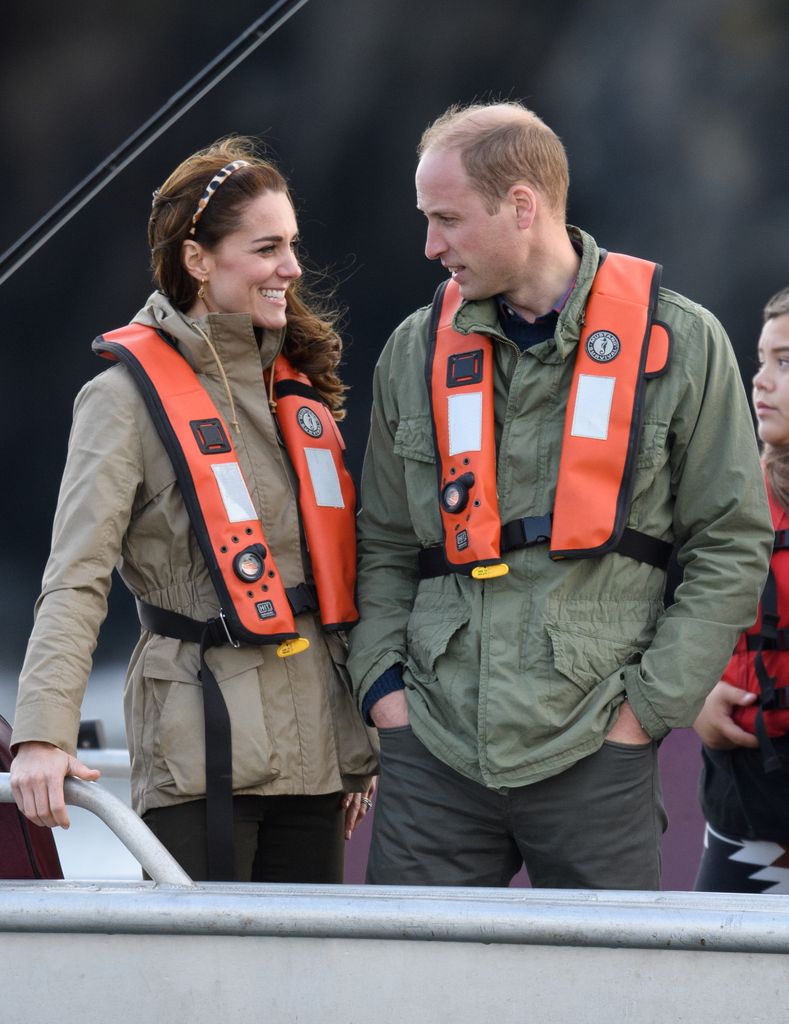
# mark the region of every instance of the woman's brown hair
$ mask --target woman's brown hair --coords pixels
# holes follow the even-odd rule
[[[764,463],[766,476],[771,490],[784,509],[789,513],[789,446],[774,446],[764,443]],[[763,322],[765,323],[776,317],[789,314],[789,288],[784,288],[769,299],[763,310]]]
[[[191,236],[208,250],[213,250],[224,237],[238,229],[245,207],[260,194],[268,191],[283,193],[292,201],[286,181],[274,164],[260,156],[256,139],[233,135],[197,152],[182,162],[155,193],[148,228],[152,272],[156,285],[180,311],[186,311],[195,303],[198,283],[186,270],[182,261],[182,244]],[[338,421],[344,417],[343,405],[346,388],[336,372],[342,353],[342,342],[337,329],[339,313],[331,304],[331,299],[310,294],[300,280],[289,287],[287,293],[287,323],[283,351],[295,368],[307,375]],[[237,159],[247,163],[233,172],[212,195],[190,235],[195,212],[208,184],[221,169]]]

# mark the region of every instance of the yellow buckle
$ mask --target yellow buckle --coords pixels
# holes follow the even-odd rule
[[[509,566],[503,562],[498,564],[479,566],[475,567],[471,572],[471,576],[476,579],[486,579],[498,577],[506,575],[509,571]]]
[[[293,639],[281,642],[276,649],[277,656],[283,658],[297,654],[309,648],[310,644],[309,639],[302,637],[297,637]]]

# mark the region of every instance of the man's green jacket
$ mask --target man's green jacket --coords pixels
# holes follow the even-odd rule
[[[683,578],[668,609],[663,607],[665,572],[620,554],[552,562],[546,543],[506,554],[510,574],[484,582],[455,575],[419,580],[417,550],[442,543],[433,437],[424,369],[431,308],[417,310],[393,333],[376,367],[371,431],[362,479],[359,591],[361,622],[351,633],[350,669],[359,703],[385,669],[402,664],[410,721],[416,735],[434,755],[459,772],[490,787],[522,786],[562,771],[600,747],[625,696],[645,731],[658,740],[672,728],[690,726],[729,658],[739,633],[754,622],[771,551],[773,534],[750,413],[735,358],[723,328],[709,312],[676,293],[661,288],[656,316],[672,330],[673,346],[668,373],[647,383],[645,415],[628,526],[674,543]],[[601,254],[590,235],[570,229],[583,251],[578,280],[560,315],[554,337],[522,352],[500,331],[495,300],[464,302],[454,320],[458,332],[481,332],[494,339],[494,395],[500,521],[550,512],[555,492],[567,398],[586,301]]]

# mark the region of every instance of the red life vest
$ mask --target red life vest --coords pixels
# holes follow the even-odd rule
[[[253,644],[277,643],[298,638],[293,609],[248,490],[226,425],[200,380],[183,357],[154,328],[133,324],[102,336],[94,342],[94,350],[107,359],[124,361],[138,385],[173,464],[193,528],[206,561],[232,639]],[[358,620],[354,599],[355,575],[355,489],[343,461],[343,444],[335,420],[305,375],[296,372],[284,356],[279,356],[274,366],[278,424],[299,480],[299,505],[314,573],[322,624],[326,630],[346,629]]]
[[[756,623],[739,638],[732,657],[723,674],[724,681],[760,696],[758,704],[736,709],[733,716],[736,723],[748,732],[772,738],[789,734],[789,515],[779,504],[768,485],[768,496],[775,533],[775,544],[768,577],[762,596]],[[763,751],[769,761],[770,752],[763,741]]]
[[[502,526],[498,512],[493,401],[493,342],[481,334],[463,335],[453,329],[453,318],[462,300],[458,286],[451,280],[442,285],[436,297],[426,371],[433,417],[446,571],[483,577],[508,571],[498,566],[503,551],[550,539],[550,556],[555,559],[591,557],[615,550],[665,568],[671,545],[626,528],[644,409],[645,381],[666,371],[670,352],[668,327],[654,320],[661,268],[657,264],[610,252],[599,267],[589,296],[567,406],[558,481],[552,517],[530,517]],[[420,558],[424,575],[438,575],[436,557]]]

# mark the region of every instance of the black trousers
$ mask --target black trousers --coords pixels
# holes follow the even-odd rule
[[[235,880],[242,882],[268,882],[341,884],[343,880],[344,864],[344,810],[342,806],[343,792],[315,796],[239,796],[234,798],[234,834]],[[195,800],[168,807],[151,809],[142,816],[146,824],[194,881],[207,880],[206,800]]]
[[[761,840],[731,836],[717,831],[706,823],[703,853],[694,887],[695,891],[787,894],[789,889],[789,845],[768,840]]]

